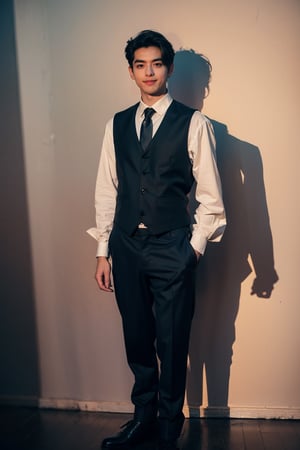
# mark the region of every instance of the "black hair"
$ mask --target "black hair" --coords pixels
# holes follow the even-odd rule
[[[144,47],[148,47],[152,46],[157,47],[161,50],[163,64],[169,69],[173,63],[175,53],[171,43],[160,33],[155,31],[149,30],[143,30],[134,37],[129,39],[125,48],[125,55],[130,67],[133,68],[134,55],[135,51],[140,48]]]

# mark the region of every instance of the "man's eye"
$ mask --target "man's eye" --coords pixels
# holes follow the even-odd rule
[[[137,63],[136,68],[140,69],[143,68],[143,64],[138,64]]]
[[[161,62],[157,62],[156,64],[155,62],[155,67],[162,67],[162,63]]]

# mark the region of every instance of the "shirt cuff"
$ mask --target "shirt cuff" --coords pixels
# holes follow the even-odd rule
[[[96,253],[96,257],[105,256],[103,257],[108,257],[109,255],[108,247],[108,243],[106,242],[98,242],[98,245]]]
[[[190,243],[194,249],[194,250],[198,251],[201,255],[204,255],[207,243],[207,239],[205,237],[194,234],[191,239],[190,242]]]
[[[96,228],[91,228],[87,230],[87,233],[92,237],[98,241],[98,245],[96,253],[96,257],[103,256],[108,257],[109,253],[108,248],[108,241],[106,240],[98,240],[101,238],[101,234],[99,230]]]

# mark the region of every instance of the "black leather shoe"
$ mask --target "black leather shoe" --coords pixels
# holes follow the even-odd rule
[[[165,440],[161,439],[159,442],[158,446],[158,450],[179,450],[176,444],[176,440]]]
[[[150,437],[154,430],[155,426],[154,422],[147,423],[141,422],[135,420],[131,420],[122,426],[122,430],[115,436],[104,439],[102,443],[101,448],[106,449],[123,449],[128,448],[128,446],[137,444],[145,440]]]

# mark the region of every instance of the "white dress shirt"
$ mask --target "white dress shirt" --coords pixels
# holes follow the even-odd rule
[[[222,198],[221,184],[216,163],[215,138],[211,123],[200,111],[195,111],[191,120],[188,135],[188,152],[192,164],[193,175],[196,181],[195,198],[200,203],[195,212],[191,243],[194,249],[203,254],[208,241],[220,241],[226,225],[225,213]],[[95,196],[96,220],[97,228],[91,228],[87,232],[98,241],[98,246],[96,256],[108,256],[108,242],[114,218],[118,185],[113,134],[113,118],[106,125],[97,177]],[[152,117],[154,135],[159,127],[172,100],[168,93],[152,106],[156,111]],[[141,101],[136,112],[135,122],[137,135],[139,138],[144,109],[149,106]]]

